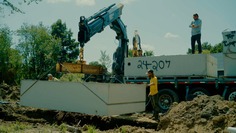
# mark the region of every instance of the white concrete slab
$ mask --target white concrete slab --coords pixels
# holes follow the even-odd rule
[[[148,69],[152,69],[158,77],[163,76],[202,76],[217,77],[217,61],[215,58],[208,54],[195,54],[193,55],[176,55],[162,56],[142,57],[136,57],[126,58],[125,61],[125,76],[129,77],[133,76],[138,77],[143,77],[147,76],[146,73]]]
[[[236,54],[224,54],[224,76],[226,76],[233,77],[231,76],[235,77],[236,75]]]
[[[145,84],[122,84],[102,83],[84,82],[86,83],[72,82],[63,82],[43,81],[27,80],[23,80],[21,84],[21,93],[20,104],[24,106],[29,106],[39,108],[43,108],[55,110],[84,113],[88,114],[105,116],[123,114],[136,112],[140,112],[145,110],[145,92],[146,94]]]

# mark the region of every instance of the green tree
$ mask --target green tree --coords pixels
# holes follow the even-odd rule
[[[5,27],[0,28],[0,64],[0,82],[4,81],[7,83],[11,84],[16,82],[20,80],[20,76],[21,66],[21,56],[20,56],[18,51],[14,49],[11,48],[12,44],[12,33],[8,27],[4,26]]]
[[[107,70],[107,69],[105,65],[103,65],[97,61],[93,61],[89,63],[89,65],[94,66],[98,66],[103,67],[106,72]]]
[[[150,50],[145,50],[143,54],[143,56],[154,56],[154,51]],[[128,51],[128,57],[133,57],[133,51],[134,50],[130,49]]]
[[[129,49],[128,52],[128,57],[133,57],[133,53],[132,49]]]
[[[151,50],[145,50],[144,55],[145,56],[154,56],[154,52]]]
[[[11,33],[8,27],[4,27],[0,29],[0,56],[1,54],[0,58],[0,62],[1,66],[0,64],[1,81],[5,80],[7,78],[5,78],[8,74],[7,69],[8,71],[9,63],[10,48],[12,44],[12,40]]]
[[[89,65],[96,66],[100,66],[105,67],[101,65],[103,64],[101,64],[97,61],[93,61],[89,63]]]
[[[223,52],[223,44],[221,43],[217,43],[219,44],[214,45],[212,49],[209,51],[212,53],[218,53]]]
[[[37,3],[43,0],[16,0],[18,1],[14,0],[2,0],[0,3],[0,13],[4,14],[4,11],[9,10],[11,14],[15,13],[16,12],[20,13],[24,13],[19,7],[19,5],[23,4],[27,4],[28,5],[32,3],[33,2],[37,4],[39,4]]]
[[[22,63],[22,59],[23,59],[21,55],[20,56],[20,52],[16,49],[11,48],[10,52],[9,61],[10,66],[8,70],[9,76],[9,82],[12,83],[14,83],[12,82],[19,84],[22,78],[23,78]],[[14,81],[13,80],[14,78]]]
[[[212,48],[211,44],[207,42],[204,42],[202,45],[202,49],[205,50],[209,50],[209,52]],[[199,47],[195,46],[197,49],[198,51],[198,48]]]
[[[46,27],[41,24],[37,25],[33,25],[23,24],[19,30],[18,29],[17,33],[20,38],[19,41],[18,48],[23,57],[23,64],[24,78],[36,79],[37,78],[43,73],[47,72],[51,68],[56,65],[57,60],[59,55],[59,52],[61,48],[59,44],[60,44],[60,40],[54,38],[50,33],[51,31]]]
[[[109,69],[111,66],[112,61],[111,60],[108,54],[106,54],[106,51],[101,51],[100,50],[101,54],[99,61],[101,65],[105,67],[105,69]]]
[[[213,46],[209,43],[208,42],[204,42],[203,44],[202,42],[202,49],[203,53],[207,54],[208,53],[216,53],[223,52],[223,44],[221,43],[219,43]],[[192,53],[190,48],[189,47],[187,54],[191,54]],[[196,53],[198,52],[198,47],[199,46],[195,45]]]
[[[75,62],[78,57],[79,54],[78,43],[75,42],[75,39],[72,39],[72,36],[73,34],[71,30],[67,30],[66,23],[62,23],[61,18],[51,26],[52,30],[51,34],[57,38],[61,40],[61,47],[60,54],[61,52],[60,58],[60,62]]]

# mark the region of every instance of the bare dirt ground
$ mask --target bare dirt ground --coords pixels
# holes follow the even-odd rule
[[[151,120],[151,114],[143,112],[118,116],[109,116],[104,117],[87,115],[85,114],[66,112],[39,109],[28,107],[23,107],[18,104],[20,96],[19,87],[6,85],[7,84],[0,84],[0,90],[2,90],[2,101],[0,98],[0,132],[10,132],[29,133],[33,132],[57,133],[65,132],[66,133],[77,132],[115,133],[207,133],[227,133],[227,127],[236,127],[236,102],[225,101],[219,96],[200,96],[195,98],[191,101],[184,101],[180,103],[174,103],[170,110],[164,114],[161,114],[160,121]],[[5,128],[13,128],[18,130],[10,130]]]

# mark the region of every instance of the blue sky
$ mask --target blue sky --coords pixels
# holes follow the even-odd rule
[[[80,16],[89,17],[104,7],[106,7],[114,3],[124,3],[123,13],[121,17],[125,25],[127,25],[128,36],[130,41],[129,44],[131,47],[134,30],[138,30],[141,40],[143,50],[153,50],[155,55],[171,55],[186,54],[188,48],[190,48],[190,30],[189,25],[192,20],[192,15],[197,12],[202,20],[202,42],[208,42],[213,45],[222,41],[222,37],[221,32],[226,29],[236,30],[236,7],[235,9],[236,0],[44,0],[38,4],[31,4],[30,6],[22,5],[19,7],[27,13],[25,14],[21,14],[17,13],[0,18],[0,24],[6,24],[13,30],[19,29],[24,22],[36,25],[41,22],[48,27],[59,19],[66,23],[67,28],[71,29],[74,34],[74,38],[77,39],[78,25]],[[115,38],[115,33],[108,25],[103,32],[95,35],[85,46],[85,60],[89,62],[98,60],[100,56],[100,51],[106,51],[111,57],[117,46],[118,42]]]

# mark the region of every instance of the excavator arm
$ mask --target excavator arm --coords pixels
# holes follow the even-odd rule
[[[113,4],[108,7],[102,9],[89,18],[86,18],[83,16],[80,17],[79,28],[78,36],[78,40],[80,44],[80,46],[83,50],[84,45],[89,41],[91,37],[98,33],[102,32],[105,27],[109,25],[111,29],[115,31],[117,36],[116,35],[116,39],[120,42],[114,54],[113,55],[113,59],[112,70],[114,75],[119,76],[123,76],[124,72],[124,58],[128,56],[128,44],[127,46],[128,40],[126,28],[126,27],[120,18],[120,17],[122,13],[123,5],[121,4]]]

